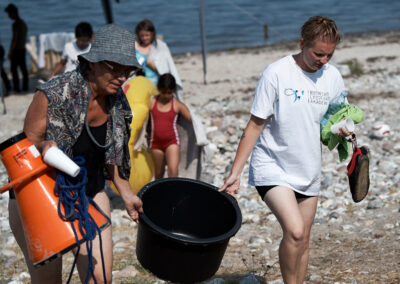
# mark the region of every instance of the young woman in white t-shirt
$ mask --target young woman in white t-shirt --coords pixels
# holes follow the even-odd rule
[[[340,38],[335,22],[328,18],[317,16],[309,19],[303,25],[299,44],[301,51],[296,54],[287,56],[269,65],[261,76],[256,89],[250,119],[243,133],[231,171],[220,191],[225,191],[233,195],[238,192],[240,185],[240,176],[248,157],[252,153],[249,175],[249,184],[255,186],[262,198],[274,214],[282,227],[283,235],[279,250],[279,260],[284,283],[303,283],[308,265],[310,230],[315,216],[320,188],[321,168],[320,127],[319,122],[327,110],[330,101],[339,96],[344,90],[343,80],[337,69],[328,63],[332,56]],[[346,137],[351,134],[342,128],[340,136]]]

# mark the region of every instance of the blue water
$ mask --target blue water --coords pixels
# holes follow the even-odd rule
[[[345,33],[396,30],[400,30],[400,0],[244,0],[205,0],[207,48],[210,51],[239,47],[264,45],[298,38],[299,30],[304,21],[311,16],[318,14],[326,15],[335,19],[340,31]],[[114,0],[110,0],[115,22],[128,29],[133,31],[136,24],[144,18],[150,18],[154,23],[158,33],[163,35],[170,48],[172,53],[196,52],[201,51],[201,45],[199,19],[199,0],[193,0],[186,1],[180,0],[120,0],[118,4]],[[21,18],[25,20],[29,28],[28,35],[38,35],[42,33],[59,32],[73,32],[76,24],[81,21],[89,21],[96,30],[106,22],[100,0],[16,0],[12,1],[19,9]],[[7,1],[0,1],[0,40],[7,51],[11,38],[11,26],[12,22],[4,11]],[[267,24],[269,28],[269,38],[265,40],[263,34],[263,24]],[[244,9],[248,14],[239,9]]]

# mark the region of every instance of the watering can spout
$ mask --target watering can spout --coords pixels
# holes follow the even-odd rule
[[[35,169],[12,181],[0,188],[0,193],[3,193],[9,190],[11,190],[21,185],[25,181],[33,177],[34,176],[39,174],[43,172],[47,169],[47,165],[43,165]]]

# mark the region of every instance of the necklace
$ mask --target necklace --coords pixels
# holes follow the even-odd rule
[[[111,115],[112,122],[112,126],[110,138],[110,141],[104,145],[99,144],[92,134],[90,130],[90,128],[88,124],[88,116],[86,113],[85,126],[85,127],[90,138],[93,142],[96,145],[101,148],[108,148],[112,143],[113,136],[113,132],[116,126],[115,120]],[[93,91],[92,86],[93,85],[89,84],[90,96]],[[107,135],[106,133],[106,137],[107,139]],[[115,112],[114,113],[115,115]],[[107,130],[106,131],[107,133]]]
[[[109,142],[104,145],[99,144],[92,134],[90,130],[90,128],[88,124],[88,119],[85,119],[85,126],[88,134],[90,138],[94,143],[96,145],[101,148],[107,148],[111,145],[112,141],[113,133],[115,124],[114,119],[112,119],[113,121],[111,133],[111,138]]]

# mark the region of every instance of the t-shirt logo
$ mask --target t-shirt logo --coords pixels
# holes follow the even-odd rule
[[[293,102],[299,101],[304,94],[304,90],[295,90],[291,88],[286,88],[284,92],[285,95],[290,97],[292,96],[294,97],[294,101]]]
[[[308,103],[322,105],[328,105],[329,103],[329,92],[315,91],[309,90],[308,93]]]

